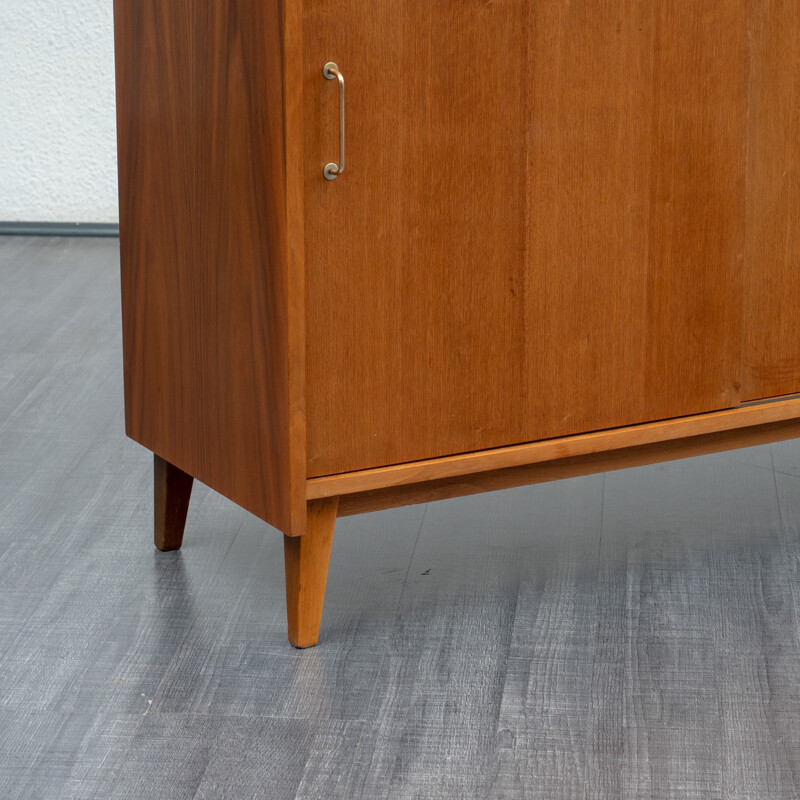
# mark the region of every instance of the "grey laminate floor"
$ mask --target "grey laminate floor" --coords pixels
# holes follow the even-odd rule
[[[196,487],[183,551],[160,555],[151,546],[151,455],[124,438],[116,240],[0,238],[0,798],[698,798],[800,798],[800,444],[795,442],[340,520],[335,538],[321,645],[307,652],[290,649],[285,637],[281,536],[201,485]]]

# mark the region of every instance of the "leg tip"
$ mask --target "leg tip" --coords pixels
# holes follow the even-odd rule
[[[154,545],[156,549],[160,552],[172,552],[181,549],[181,544],[167,544],[156,542],[155,541]]]
[[[290,644],[297,650],[308,649],[317,645],[318,641],[318,637],[310,638],[312,637],[300,638],[291,635],[288,637]]]

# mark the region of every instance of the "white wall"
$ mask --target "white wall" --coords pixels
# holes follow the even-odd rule
[[[49,221],[116,222],[118,218],[116,171],[112,0],[0,0],[0,221]]]

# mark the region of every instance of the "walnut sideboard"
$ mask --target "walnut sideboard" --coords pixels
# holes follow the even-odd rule
[[[180,548],[192,481],[197,478],[284,533],[289,639],[300,648],[317,642],[335,517],[800,436],[800,335],[800,2],[785,0],[115,0],[126,433],[155,453],[155,541],[160,550]]]

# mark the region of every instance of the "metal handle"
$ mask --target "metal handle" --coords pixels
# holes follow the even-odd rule
[[[345,80],[338,67],[334,62],[327,62],[323,68],[323,75],[328,80],[338,79],[339,85],[340,107],[340,143],[339,164],[333,163],[328,163],[324,168],[323,174],[327,180],[332,181],[344,172],[345,168]]]

